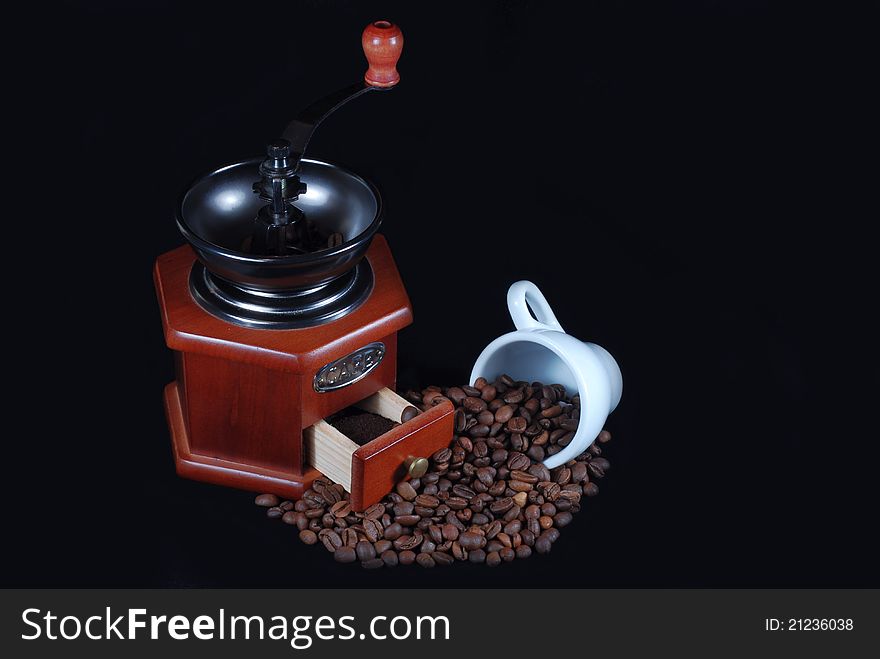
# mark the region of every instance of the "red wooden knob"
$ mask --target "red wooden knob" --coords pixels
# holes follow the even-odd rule
[[[362,45],[369,67],[364,76],[365,81],[369,86],[386,88],[396,85],[400,79],[396,66],[403,49],[403,34],[398,26],[385,20],[372,22],[364,30],[362,36]]]

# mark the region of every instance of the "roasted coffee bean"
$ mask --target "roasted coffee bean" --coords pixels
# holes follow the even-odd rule
[[[515,492],[522,493],[526,493],[533,489],[533,485],[521,481],[513,480],[508,482],[507,486]]]
[[[335,517],[339,518],[346,517],[352,510],[350,502],[342,500],[344,501],[339,501],[333,504],[330,509],[330,513]]]
[[[498,480],[488,489],[487,493],[495,497],[502,496],[506,489],[506,481],[502,480]]]
[[[512,418],[516,411],[514,406],[507,404],[500,406],[495,412],[494,415],[494,420],[499,423],[505,424]]]
[[[410,565],[414,563],[416,558],[416,553],[410,550],[402,550],[398,555],[398,560],[401,565]]]
[[[515,551],[516,558],[521,559],[529,558],[532,554],[532,550],[530,546],[526,544],[522,544],[516,548]]]
[[[452,450],[448,448],[444,448],[435,452],[431,457],[434,462],[440,464],[449,462],[452,456]]]
[[[467,396],[474,396],[478,397],[481,396],[481,390],[473,386],[466,385],[461,387]]]
[[[355,550],[352,546],[344,545],[334,550],[334,559],[340,563],[351,563],[357,561],[357,555]]]
[[[358,536],[355,530],[350,528],[346,528],[340,532],[340,536],[342,539],[344,545],[347,546],[353,547],[357,544],[358,540]]]
[[[488,486],[492,484],[494,481],[496,473],[496,469],[492,467],[482,467],[477,470],[476,474],[479,481]]]
[[[455,405],[460,405],[463,400],[467,394],[459,387],[451,387],[446,390],[446,397],[450,399]]]
[[[455,411],[453,418],[454,431],[457,433],[461,433],[465,430],[467,423],[467,417],[465,411],[460,408]]]
[[[372,543],[375,549],[377,554],[378,555],[392,548],[393,546],[392,542],[386,539],[382,539]]]
[[[424,494],[420,494],[422,495],[417,496],[414,502],[416,506],[420,506],[424,508],[433,509],[437,507],[440,503],[440,500],[435,496]]]
[[[432,540],[429,537],[425,537],[420,547],[420,552],[431,553],[436,550],[437,544]]]
[[[572,477],[571,470],[564,466],[561,466],[557,471],[554,478],[555,482],[561,486],[568,484],[571,480]]]
[[[401,502],[393,505],[392,511],[395,516],[402,515],[411,515],[414,510],[414,503],[406,501]]]
[[[490,521],[488,517],[481,513],[475,513],[472,518],[472,523],[476,525],[481,526],[486,524]]]
[[[384,567],[385,565],[384,561],[380,558],[376,557],[368,560],[361,561],[361,566],[366,569],[376,569]]]
[[[280,518],[284,515],[284,511],[282,511],[280,507],[275,506],[267,509],[267,516],[271,519],[276,519]],[[323,513],[322,509],[320,512]]]
[[[485,543],[485,538],[478,533],[467,531],[459,535],[458,541],[462,548],[468,551],[481,548]]]
[[[431,552],[431,556],[434,560],[437,566],[449,566],[453,564],[455,560],[450,554],[437,551]]]
[[[517,492],[512,498],[514,502],[516,507],[521,509],[525,507],[527,503],[528,497],[526,492]]]
[[[549,539],[545,536],[541,535],[535,540],[534,547],[535,551],[540,554],[546,554],[550,552],[552,548],[552,544]]]
[[[255,497],[254,503],[259,506],[264,507],[273,507],[278,506],[279,502],[279,498],[273,494],[261,494]]]
[[[479,397],[469,396],[463,400],[462,405],[466,411],[473,414],[477,414],[487,409],[487,403]]]
[[[395,516],[394,521],[402,526],[407,527],[415,526],[422,518],[418,515],[412,514],[410,515],[403,515]]]
[[[501,499],[493,502],[489,506],[490,511],[494,514],[501,514],[505,512],[511,508],[514,504],[514,503],[511,497],[505,497]]]
[[[546,418],[554,418],[559,416],[563,412],[562,408],[558,403],[541,411],[541,417]]]
[[[589,496],[594,496],[598,493],[599,489],[597,485],[592,482],[588,483],[584,484],[583,488],[584,492],[583,491],[584,495]]]
[[[510,562],[514,560],[516,556],[514,549],[511,547],[505,547],[498,552],[503,562]]]
[[[495,421],[495,414],[487,409],[479,413],[476,418],[479,424],[483,424],[487,426],[492,425]]]
[[[399,558],[398,554],[394,551],[390,549],[382,552],[380,557],[384,564],[388,567],[396,567],[399,562]]]
[[[281,518],[283,522],[287,524],[294,525],[297,523],[297,516],[302,514],[292,511],[288,511],[283,514]]]
[[[527,429],[528,425],[528,421],[521,416],[515,416],[510,419],[506,424],[506,428],[508,432],[515,433],[523,433]]]
[[[394,522],[384,529],[383,535],[386,539],[391,540],[395,540],[401,536],[404,531],[402,525],[398,522]]]
[[[476,492],[468,486],[461,484],[455,484],[452,489],[452,493],[456,496],[464,498],[469,500],[475,496]]]
[[[597,436],[597,441],[601,443],[606,443],[611,440],[611,433],[603,429]]]
[[[484,401],[489,402],[496,398],[497,392],[496,388],[492,384],[488,384],[483,387],[481,393],[481,397]]]
[[[515,519],[508,522],[504,525],[503,532],[511,536],[517,533],[519,533],[522,527],[522,523],[517,519]]]
[[[511,480],[513,480],[529,484],[535,484],[539,481],[538,477],[527,472],[517,469],[511,469],[509,476]],[[512,455],[508,462],[513,459],[513,453]],[[515,454],[519,456],[523,454]]]
[[[327,550],[332,552],[344,545],[341,536],[331,529],[323,529],[318,533],[318,537],[324,545]]]
[[[448,507],[454,511],[462,510],[467,507],[468,500],[461,497],[453,496],[447,499],[445,503]]]
[[[532,444],[534,445],[530,446],[526,453],[529,457],[536,461],[540,462],[544,460],[545,456],[545,452],[542,446]]]
[[[586,464],[583,462],[577,462],[570,468],[571,474],[571,481],[577,483],[581,483],[588,479],[587,473],[588,469]]]
[[[505,403],[510,404],[517,404],[523,401],[525,397],[522,389],[514,389],[504,393],[506,394],[502,397]]]
[[[451,524],[444,524],[441,530],[442,537],[446,540],[453,541],[458,539],[460,534],[459,529],[455,526]]]
[[[559,427],[569,431],[576,431],[579,423],[577,419],[564,418],[559,422]]]
[[[318,541],[318,537],[316,533],[308,529],[300,530],[299,537],[302,542],[307,545],[315,545]]]
[[[368,518],[363,520],[364,533],[371,542],[375,542],[384,536],[384,530],[380,521]]]
[[[364,540],[358,542],[355,548],[358,560],[362,561],[366,561],[376,557],[376,550],[372,543]]]
[[[553,518],[555,526],[562,528],[566,526],[572,521],[573,517],[570,512],[558,512]]]
[[[402,481],[397,484],[396,489],[397,493],[404,499],[408,501],[412,501],[416,498],[417,494],[409,482]]]
[[[498,551],[490,551],[486,556],[486,565],[490,567],[495,567],[501,564],[501,559],[500,555]]]
[[[423,541],[423,536],[419,535],[405,535],[400,537],[393,542],[395,549],[400,551],[405,550],[412,550],[418,547]]]
[[[419,566],[425,568],[433,568],[436,564],[434,560],[430,554],[422,552],[416,556],[416,561]]]

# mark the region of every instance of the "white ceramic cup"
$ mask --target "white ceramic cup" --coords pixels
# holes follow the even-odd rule
[[[622,374],[614,358],[603,348],[595,344],[583,342],[565,333],[541,291],[531,281],[518,281],[511,286],[507,295],[508,307],[516,330],[498,338],[488,345],[479,356],[473,368],[470,379],[472,384],[481,376],[492,382],[504,373],[517,380],[540,381],[546,384],[558,383],[564,385],[569,395],[579,393],[581,405],[579,425],[571,442],[559,452],[543,461],[548,468],[554,468],[576,457],[589,447],[603,427],[607,417],[618,405],[622,392]],[[533,317],[529,307],[536,313]]]

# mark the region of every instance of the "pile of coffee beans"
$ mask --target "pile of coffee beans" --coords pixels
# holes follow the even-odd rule
[[[550,552],[561,531],[581,508],[583,498],[598,494],[597,481],[610,469],[601,447],[612,435],[603,429],[587,451],[563,465],[549,471],[542,460],[562,450],[573,438],[580,416],[580,401],[577,395],[567,399],[564,386],[516,381],[505,374],[492,383],[481,378],[472,386],[441,388],[433,385],[420,392],[407,392],[406,398],[423,411],[448,399],[455,405],[454,436],[451,445],[432,454],[428,471],[423,477],[398,483],[393,492],[361,513],[352,510],[343,487],[324,478],[317,479],[299,502],[281,501],[273,494],[258,495],[254,503],[268,508],[267,515],[298,527],[300,540],[306,544],[322,544],[341,564],[358,562],[367,569],[413,564],[426,568],[451,565],[460,560],[491,566]]]

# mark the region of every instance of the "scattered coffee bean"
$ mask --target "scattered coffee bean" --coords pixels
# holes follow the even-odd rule
[[[612,435],[603,429],[586,452],[551,472],[542,463],[545,456],[554,455],[573,439],[580,417],[580,398],[567,396],[563,386],[516,381],[504,374],[492,383],[480,378],[473,386],[443,388],[435,387],[405,394],[412,405],[401,412],[401,423],[411,420],[422,411],[449,399],[455,406],[454,431],[450,446],[432,454],[428,473],[420,478],[399,482],[390,494],[361,513],[352,510],[348,492],[325,477],[319,477],[297,502],[281,501],[273,494],[260,494],[254,503],[267,509],[267,515],[295,526],[304,544],[322,543],[340,564],[359,562],[366,570],[416,563],[423,567],[443,566],[466,560],[495,567],[501,563],[547,553],[584,504],[582,498],[596,496],[599,487],[592,480],[604,477],[610,466],[599,445],[607,443]]]

